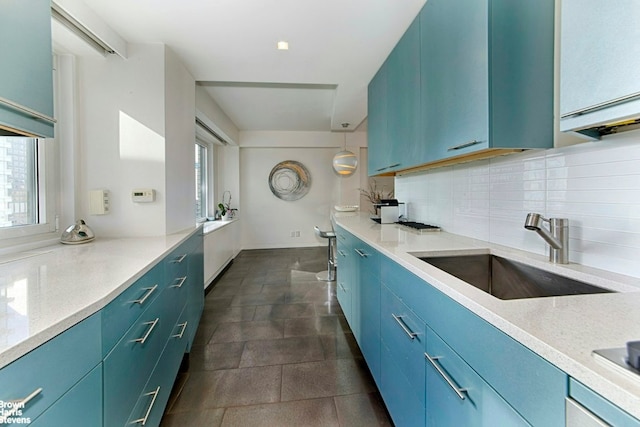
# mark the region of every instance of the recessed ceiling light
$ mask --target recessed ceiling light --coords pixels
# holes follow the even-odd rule
[[[289,45],[287,41],[278,41],[277,44],[277,49],[280,50],[287,50],[289,49]]]

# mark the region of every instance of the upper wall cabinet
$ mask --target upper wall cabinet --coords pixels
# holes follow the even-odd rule
[[[416,143],[419,139],[420,107],[420,29],[418,17],[416,18],[391,53],[369,86],[369,108],[368,131],[370,136],[369,147],[374,146],[369,155],[369,175],[392,172],[414,164],[416,156],[420,155],[421,145]]]
[[[612,3],[605,0],[563,0],[561,12],[561,72],[560,97],[561,113],[560,130],[565,131],[579,131],[595,136],[607,132],[607,126],[627,119],[640,117],[640,43],[640,2],[633,0],[622,0]]]
[[[3,60],[0,69],[0,134],[21,134],[42,137],[53,137],[53,81],[51,27],[51,6],[49,0],[2,0],[0,18],[0,55]]]
[[[387,152],[394,152],[394,147],[407,154],[405,162],[395,168],[381,171],[369,167],[370,175],[434,166],[501,154],[509,150],[553,147],[553,80],[554,0],[429,0],[419,14],[416,30],[413,23],[408,32],[416,31],[420,38],[419,49],[412,59],[419,58],[419,82],[412,82],[411,93],[419,98],[417,104],[405,101],[387,83],[385,102],[389,105],[397,102],[402,103],[411,129],[417,124],[417,133],[412,133],[408,144],[400,148],[398,139],[387,124],[387,136],[371,134],[377,130],[377,115],[368,118],[370,140],[379,141],[369,148],[369,156],[378,159],[377,146],[388,145]],[[384,96],[378,93],[369,102],[370,111],[376,109],[376,100]],[[388,109],[387,122],[401,109],[397,107]],[[402,56],[404,70],[417,66]],[[385,65],[393,58],[399,44],[391,54]],[[396,157],[386,162],[394,166]],[[370,94],[375,88],[370,86]]]

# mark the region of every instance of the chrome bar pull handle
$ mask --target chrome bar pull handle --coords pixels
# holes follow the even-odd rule
[[[142,323],[145,325],[150,325],[143,337],[130,341],[139,343],[143,345],[154,329],[157,324],[159,320],[159,318],[157,318],[153,321]]]
[[[146,290],[148,290],[147,291],[143,297],[137,300],[132,301],[133,304],[137,303],[141,305],[146,301],[153,292],[157,289],[158,285],[157,284],[152,287],[148,288],[142,288]]]
[[[357,254],[361,257],[364,258],[368,257],[368,254],[365,253],[358,249],[354,249]]]
[[[347,292],[348,292],[346,288],[344,287],[342,283],[338,283],[338,285],[342,290],[342,291],[346,293]]]
[[[398,316],[392,313],[392,316],[394,319],[411,340],[413,340],[419,335],[411,330],[402,319],[402,316]]]
[[[388,168],[393,168],[397,167],[401,165],[401,163],[397,163],[393,164],[387,167]]]
[[[458,387],[451,377],[442,369],[437,361],[441,356],[431,356],[425,352],[424,354],[426,358],[451,388],[461,400],[465,400],[465,394],[467,391],[466,389]]]
[[[175,259],[171,262],[176,263],[181,263],[187,256],[187,254],[184,254],[182,255],[178,258]]]
[[[25,409],[26,405],[43,391],[42,387],[38,388],[22,399],[11,401],[9,401],[13,403],[11,408],[4,411],[0,417],[0,424],[5,424],[7,420],[17,413],[17,412]]]
[[[465,148],[478,144],[482,143],[482,141],[477,140],[473,140],[454,146],[448,148],[447,151],[452,151],[461,149]]]
[[[181,339],[187,327],[188,321],[185,321],[184,323],[177,325],[179,326],[183,327],[182,328],[179,334],[173,335],[171,336],[174,338],[176,338]]]
[[[187,276],[183,276],[185,277],[180,277],[176,279],[176,280],[180,281],[176,284],[171,286],[174,288],[181,288],[186,280],[187,278]]]
[[[338,250],[339,255],[344,257],[348,255],[344,252],[345,251],[340,250]]]
[[[147,393],[144,394],[144,396],[149,396],[153,395],[153,397],[147,410],[144,417],[133,421],[129,424],[139,424],[143,426],[145,425],[150,415],[152,409],[154,405],[160,390],[160,386],[158,386],[154,391]]]
[[[0,97],[0,103],[13,109],[26,114],[32,117],[52,123],[56,123],[56,119],[41,113],[35,110],[3,97]]]

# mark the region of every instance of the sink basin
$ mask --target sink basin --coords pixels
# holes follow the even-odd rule
[[[418,257],[422,260],[450,274],[497,298],[505,300],[542,297],[600,293],[608,293],[612,291],[579,281],[565,277],[527,265],[490,254],[483,254],[479,255],[446,256],[430,257]]]

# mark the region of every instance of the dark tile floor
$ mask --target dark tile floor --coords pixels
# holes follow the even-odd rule
[[[392,426],[391,422],[360,352],[335,297],[335,283],[319,282],[315,276],[316,272],[326,269],[326,248],[278,249],[242,251],[206,297],[204,310],[191,354],[189,370],[178,377],[162,423],[162,427],[185,426],[278,426],[322,426]]]

